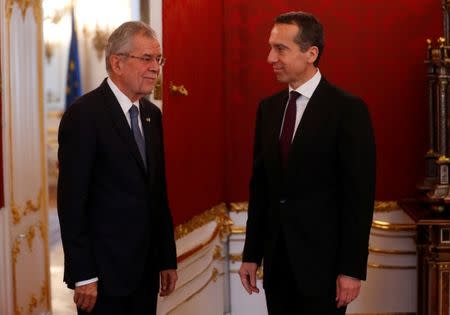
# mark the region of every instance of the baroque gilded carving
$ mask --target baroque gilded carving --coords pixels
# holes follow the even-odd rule
[[[377,220],[373,220],[372,224],[372,228],[383,230],[400,231],[414,231],[416,228],[416,224],[400,223],[392,223],[384,221]]]
[[[7,0],[6,5],[6,15],[8,23],[10,21],[14,4],[15,4],[16,2],[20,9],[22,14],[22,18],[25,18],[27,10],[31,5],[33,8],[33,13],[37,24],[41,24],[42,19],[41,0]]]
[[[11,208],[13,223],[15,225],[19,224],[21,220],[21,216],[19,208],[15,205],[13,204],[11,207]]]
[[[400,209],[400,208],[396,201],[375,201],[374,210],[376,212],[387,212],[394,211]],[[236,212],[236,213],[249,211],[248,210],[248,202],[232,202],[234,203],[230,203],[230,212]]]
[[[222,248],[218,245],[216,245],[214,249],[213,256],[213,260],[223,260],[224,258],[222,254]]]
[[[32,313],[35,308],[37,308],[38,302],[38,301],[35,295],[33,293],[30,298],[30,301],[28,306],[28,310],[30,314]]]
[[[393,211],[401,209],[400,208],[396,201],[375,201],[374,211],[377,212],[388,212]]]
[[[41,209],[42,193],[42,189],[40,189],[39,192],[37,199],[39,201],[35,202],[31,201],[33,200],[27,200],[23,209],[23,210],[13,202],[12,201],[11,210],[12,214],[13,224],[16,225],[20,223],[22,218],[23,217],[31,213],[33,213],[37,212]]]
[[[218,225],[220,229],[220,233],[222,238],[226,237],[230,234],[231,230],[232,221],[228,215],[226,204],[222,203],[203,213],[194,217],[187,222],[179,225],[175,229],[175,236],[176,240],[177,240],[187,235],[197,229],[210,222],[215,221]]]
[[[17,262],[17,258],[20,253],[20,247],[21,243],[19,238],[17,238],[14,242],[12,249],[12,255],[14,266]]]
[[[32,251],[33,242],[35,235],[35,230],[34,226],[30,226],[30,227],[26,235],[27,240],[28,244],[28,246],[31,253]]]
[[[248,202],[232,202],[234,203],[230,203],[230,211],[233,212],[239,213],[240,212],[246,212],[248,209]]]
[[[17,271],[16,266],[18,258],[21,252],[21,246],[22,244],[21,239],[26,239],[27,241],[30,252],[32,252],[33,246],[33,241],[35,237],[35,230],[37,226],[40,230],[43,225],[41,221],[38,224],[30,226],[28,230],[27,234],[20,234],[15,240],[12,249],[13,271],[13,279],[14,301],[14,315],[21,315],[24,309],[23,305],[19,307],[17,300],[17,292],[16,273]],[[38,304],[46,304],[49,291],[48,279],[45,279],[42,284],[40,288],[40,294],[32,294],[29,299],[28,310],[29,314],[33,313],[34,309],[37,308]],[[45,242],[44,237],[41,241]]]

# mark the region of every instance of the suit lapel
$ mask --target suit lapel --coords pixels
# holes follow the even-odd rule
[[[112,119],[115,128],[121,138],[128,147],[131,153],[143,171],[145,172],[145,167],[139,152],[139,150],[130,127],[127,121],[123,111],[114,94],[109,87],[105,79],[102,84],[103,89],[105,93],[106,99],[106,106],[108,109]]]
[[[270,164],[274,167],[273,174],[279,176],[278,180],[281,184],[281,175],[284,173],[282,169],[280,152],[279,147],[279,139],[283,117],[285,109],[288,99],[288,90],[284,90],[280,95],[275,101],[275,104],[272,104],[269,114],[269,135],[270,160],[274,162]]]

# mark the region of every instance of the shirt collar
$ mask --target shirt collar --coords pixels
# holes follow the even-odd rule
[[[133,104],[131,101],[117,86],[108,76],[107,81],[107,82],[112,91],[120,105],[122,109],[125,114],[128,113],[132,105],[136,105],[139,110],[139,101],[135,101]]]
[[[315,75],[309,80],[297,88],[295,91],[299,92],[301,95],[307,97],[309,100],[320,82],[321,78],[321,74],[318,68],[317,71]],[[290,87],[289,88],[289,92],[295,90]]]

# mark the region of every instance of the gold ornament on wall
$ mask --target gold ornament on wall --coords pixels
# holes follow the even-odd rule
[[[96,50],[98,59],[101,60],[103,56],[105,49],[107,45],[108,39],[110,35],[110,31],[107,29],[102,29],[97,26],[95,30],[93,35],[92,42],[94,49]]]
[[[203,213],[194,217],[185,223],[178,225],[175,229],[175,237],[177,240],[187,235],[195,230],[212,221],[216,221],[220,229],[221,238],[228,236],[231,231],[232,220],[229,218],[227,209],[226,204],[222,203]]]
[[[218,245],[216,245],[214,249],[213,255],[213,259],[216,260],[222,260],[225,258],[222,255],[222,248]]]
[[[17,262],[17,258],[20,253],[20,247],[21,243],[19,238],[15,240],[12,249],[12,255],[14,266]]]
[[[35,235],[35,230],[34,226],[30,226],[30,227],[26,236],[28,244],[28,245],[30,252],[32,252],[32,248],[33,242]]]
[[[32,297],[31,295],[30,300],[28,310],[30,314],[32,314],[34,309],[37,308],[38,302],[38,301],[34,294],[32,294]]]

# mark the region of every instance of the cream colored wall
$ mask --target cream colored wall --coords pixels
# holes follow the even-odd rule
[[[1,18],[2,68],[2,128],[5,208],[0,216],[2,231],[0,239],[1,252],[7,254],[0,256],[0,264],[6,280],[2,285],[0,296],[0,306],[6,314],[47,314],[50,310],[49,269],[47,231],[47,203],[43,92],[43,69],[42,64],[43,56],[42,21],[41,0],[28,1],[6,0],[2,6]]]

